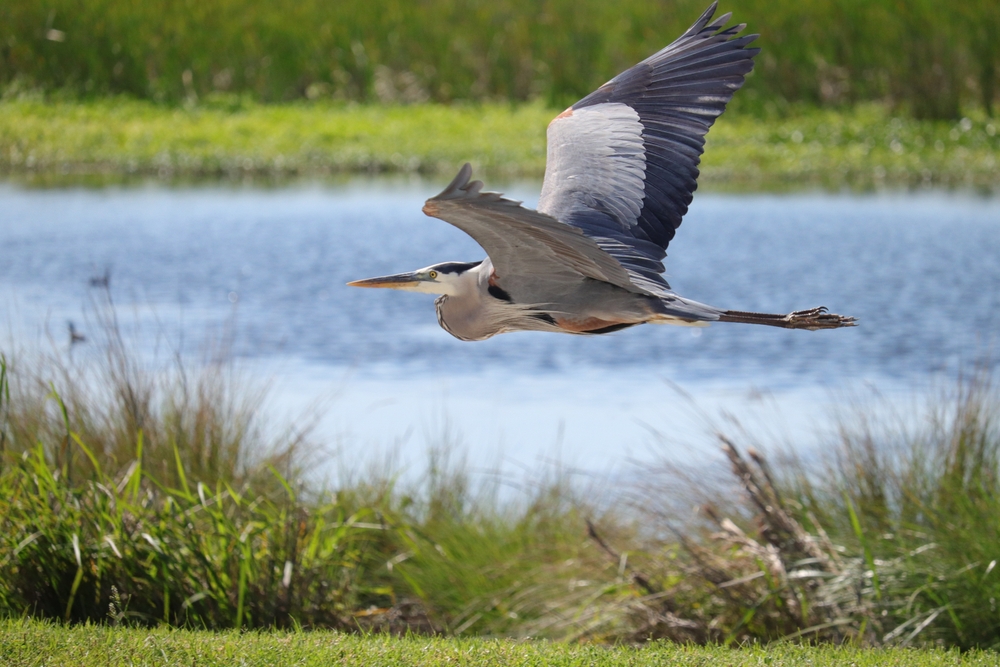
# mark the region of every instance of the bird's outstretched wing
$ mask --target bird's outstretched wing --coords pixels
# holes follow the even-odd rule
[[[559,115],[548,127],[547,167],[538,210],[582,231],[625,266],[635,285],[654,292],[670,288],[661,274],[666,249],[691,202],[706,134],[753,67],[752,58],[760,49],[747,47],[758,35],[737,36],[745,25],[723,29],[731,14],[712,20],[717,3],[713,3],[691,28],[669,46],[622,73]]]
[[[584,276],[617,285],[625,289],[638,292],[621,264],[578,228],[564,224],[549,216],[521,206],[520,202],[504,199],[499,193],[481,192],[482,182],[470,180],[472,170],[468,162],[443,192],[427,201],[423,209],[426,214],[446,221],[464,231],[482,246],[492,261],[500,286],[521,302],[530,301],[540,283],[578,281]]]

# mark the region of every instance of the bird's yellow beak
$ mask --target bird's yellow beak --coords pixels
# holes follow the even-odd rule
[[[413,288],[422,282],[421,278],[413,273],[399,274],[352,281],[347,283],[348,286],[368,288],[380,288],[401,289],[405,290]]]

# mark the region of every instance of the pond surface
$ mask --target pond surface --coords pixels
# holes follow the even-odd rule
[[[957,193],[735,195],[700,192],[669,250],[666,273],[676,292],[702,302],[743,311],[782,312],[821,305],[861,320],[858,328],[814,333],[720,323],[701,330],[647,325],[604,336],[580,337],[533,333],[506,334],[477,344],[457,341],[437,326],[431,295],[347,288],[348,280],[418,268],[441,260],[481,260],[483,251],[459,230],[421,214],[422,202],[445,185],[444,180],[358,180],[339,186],[302,184],[276,189],[219,186],[33,190],[0,184],[0,339],[21,344],[68,340],[67,320],[82,330],[94,324],[85,311],[95,291],[89,280],[110,270],[111,290],[123,316],[154,332],[142,345],[198,353],[205,333],[230,319],[235,323],[237,355],[261,377],[273,379],[275,408],[291,414],[320,399],[329,405],[318,432],[353,458],[394,447],[403,459],[420,458],[426,444],[448,439],[465,444],[472,461],[532,464],[547,457],[584,468],[607,469],[673,445],[694,453],[711,442],[699,409],[713,417],[724,411],[793,433],[811,429],[843,395],[871,386],[896,396],[919,390],[989,353],[1000,329],[1000,199]],[[533,206],[539,185],[517,182],[500,189]]]

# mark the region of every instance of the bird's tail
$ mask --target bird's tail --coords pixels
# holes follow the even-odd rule
[[[674,294],[670,294],[660,298],[654,305],[655,311],[647,321],[651,323],[660,324],[701,327],[707,326],[713,322],[718,321],[720,316],[724,312],[712,306],[694,301]]]
[[[807,310],[793,312],[785,315],[758,313],[738,311],[723,311],[718,320],[722,322],[730,322],[765,325],[790,329],[804,329],[808,330],[831,329],[857,325],[857,318],[830,313],[826,307],[820,307]]]

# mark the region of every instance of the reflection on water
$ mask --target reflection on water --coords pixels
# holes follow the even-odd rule
[[[751,389],[784,395],[794,420],[820,412],[827,391],[855,387],[865,381],[892,387],[916,386],[989,350],[1000,327],[1000,200],[948,193],[740,195],[699,194],[670,248],[666,264],[670,283],[683,295],[724,308],[778,312],[821,305],[861,319],[858,329],[808,332],[719,324],[703,330],[644,326],[597,338],[521,333],[477,343],[460,343],[437,327],[431,296],[346,288],[347,280],[422,267],[441,260],[480,260],[482,251],[460,231],[420,213],[421,204],[443,183],[392,181],[260,190],[218,187],[34,190],[0,187],[0,335],[36,341],[46,325],[61,335],[66,320],[82,321],[91,279],[110,267],[114,297],[169,340],[197,350],[199,334],[229,316],[236,301],[238,354],[279,377],[280,401],[290,405],[313,394],[342,390],[329,422],[361,439],[389,442],[415,428],[410,443],[449,420],[470,443],[522,454],[554,447],[561,437],[563,455],[583,452],[582,464],[610,457],[609,440],[643,443],[646,429],[675,430],[676,397],[667,380],[701,397],[728,396],[752,413]],[[508,188],[508,195],[533,203],[537,185]]]

